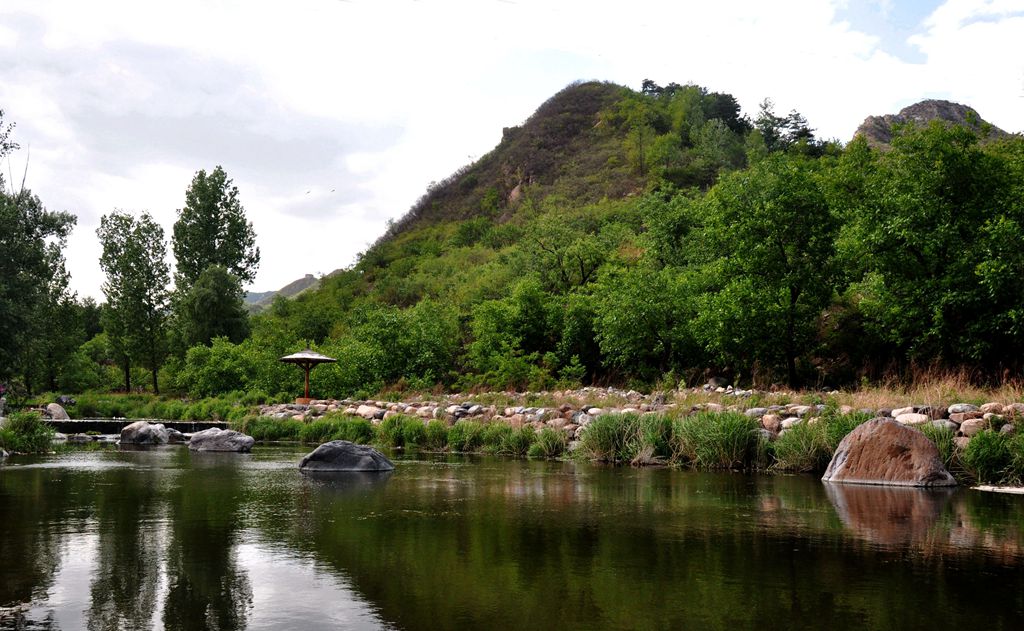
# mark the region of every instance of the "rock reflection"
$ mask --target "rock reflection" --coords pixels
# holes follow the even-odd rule
[[[872,543],[888,546],[892,545],[929,542],[933,539],[935,528],[954,491],[950,489],[925,489],[842,484],[825,484],[825,490],[845,526],[859,536]]]

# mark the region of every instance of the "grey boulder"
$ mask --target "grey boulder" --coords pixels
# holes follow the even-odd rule
[[[394,467],[393,463],[380,452],[371,447],[355,444],[348,441],[336,440],[321,445],[302,459],[299,465],[300,471],[339,472],[360,471],[364,472],[379,471],[392,471]]]
[[[59,403],[51,403],[46,406],[45,411],[46,415],[53,420],[69,420],[70,418],[65,409]]]
[[[250,452],[255,442],[255,438],[233,430],[224,430],[217,428],[210,428],[193,434],[188,446],[191,451],[218,452],[233,452],[246,453]]]
[[[137,421],[121,429],[120,442],[123,444],[146,445],[156,445],[167,444],[169,439],[169,434],[163,424],[151,424],[145,421]]]

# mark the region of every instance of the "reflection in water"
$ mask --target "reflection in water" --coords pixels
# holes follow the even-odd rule
[[[1024,498],[963,491],[936,493],[916,490],[823,485],[811,476],[749,476],[478,458],[397,458],[397,469],[389,475],[302,476],[294,466],[307,449],[262,447],[256,454],[193,454],[182,448],[126,452],[112,450],[41,458],[38,466],[6,466],[0,474],[0,608],[30,604],[22,613],[0,613],[0,628],[333,629],[519,629],[523,628],[622,629],[787,627],[793,629],[958,628],[983,618],[993,628],[1020,628],[1024,615]]]
[[[190,466],[186,466],[179,484],[169,495],[171,539],[167,552],[167,573],[169,585],[163,612],[163,624],[166,629],[203,629],[220,630],[245,628],[247,613],[252,604],[252,590],[247,575],[238,567],[234,548],[241,525],[239,517],[242,498],[239,489],[242,483],[241,458],[236,454],[192,453],[181,449],[182,459],[190,459]]]
[[[150,627],[160,574],[162,540],[153,525],[158,496],[155,471],[147,470],[118,469],[108,476],[109,483],[99,487],[94,501],[96,525],[99,536],[96,567],[91,587],[91,602],[88,612],[88,627],[89,631],[128,629],[145,629]]]
[[[933,540],[936,526],[944,508],[955,491],[951,488],[929,489],[825,483],[824,487],[840,518],[847,527],[856,534],[875,544],[888,545],[929,542]]]

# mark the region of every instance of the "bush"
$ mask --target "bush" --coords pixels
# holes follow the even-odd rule
[[[971,438],[967,445],[959,454],[959,460],[965,471],[979,483],[997,483],[1003,481],[1010,473],[1010,468],[1013,458],[1007,437],[991,430],[984,430]]]
[[[41,420],[41,415],[37,412],[13,412],[0,430],[0,447],[10,452],[19,453],[44,453],[50,451],[55,431]]]
[[[757,421],[740,413],[732,412],[718,413],[700,412],[674,422],[672,441],[673,459],[686,461],[699,468],[709,469],[722,468],[747,468],[757,455],[760,442]]]
[[[561,456],[565,452],[568,442],[567,436],[565,432],[546,427],[536,433],[534,443],[529,446],[528,453],[529,457],[546,458],[556,458]]]
[[[457,452],[471,452],[475,451],[482,445],[483,439],[483,425],[474,421],[459,420],[448,429],[448,433],[447,440],[449,448]]]

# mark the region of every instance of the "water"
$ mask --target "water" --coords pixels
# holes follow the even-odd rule
[[[401,457],[390,476],[355,475],[313,479],[296,471],[302,447],[258,447],[255,454],[195,454],[174,446],[153,451],[84,450],[37,458],[21,458],[0,468],[0,629],[749,629],[907,629],[1024,628],[1024,497],[987,494],[965,489],[947,492],[824,486],[811,476],[753,476],[460,457]]]

